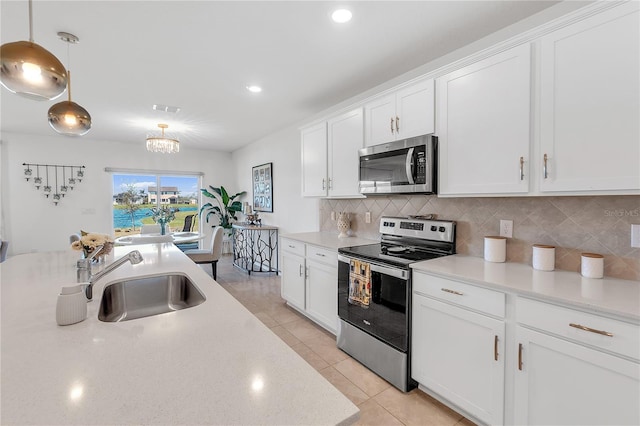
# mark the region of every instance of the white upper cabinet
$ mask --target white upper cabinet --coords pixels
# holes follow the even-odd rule
[[[329,157],[328,180],[328,195],[332,197],[357,197],[362,196],[359,192],[359,156],[358,152],[363,146],[363,113],[362,108],[358,108],[328,120],[328,153]]]
[[[359,192],[359,157],[358,152],[363,146],[363,112],[361,107],[332,118],[325,122],[301,130],[302,158],[302,196],[339,197],[363,197]]]
[[[303,129],[301,132],[302,174],[302,196],[326,196],[327,192],[327,130],[326,123],[325,122]]]
[[[531,62],[529,44],[524,44],[479,61],[445,75],[437,79],[437,135],[439,139],[439,195],[490,194],[523,194],[529,191],[530,122]]]
[[[421,135],[434,133],[435,120],[434,116],[435,98],[433,79],[428,79],[403,88],[367,103],[364,107],[365,111],[365,140],[366,146],[370,146]]]
[[[601,191],[612,190],[627,191],[640,190],[640,72],[639,61],[640,19],[639,2],[632,1],[553,32],[541,38],[540,151],[534,164],[539,168],[540,192],[567,191]]]

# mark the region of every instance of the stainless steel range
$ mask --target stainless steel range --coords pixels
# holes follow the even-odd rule
[[[410,263],[455,254],[455,222],[415,218],[382,217],[380,222],[381,242],[377,244],[339,248],[338,293],[338,314],[340,319],[337,340],[337,346],[402,391],[407,391],[416,386],[410,375],[411,297],[412,296]]]

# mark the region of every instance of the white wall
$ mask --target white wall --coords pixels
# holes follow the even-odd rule
[[[252,167],[266,163],[273,162],[273,213],[258,213],[263,223],[279,227],[280,235],[287,233],[319,231],[319,201],[315,198],[302,198],[301,193],[301,158],[300,133],[297,128],[290,127],[261,139],[250,145],[234,152],[232,157],[236,172],[236,181],[239,188],[247,191],[247,199],[252,203],[252,184],[251,171]]]
[[[81,230],[111,234],[113,230],[112,217],[112,179],[110,173],[105,172],[105,167],[146,170],[204,172],[203,185],[223,185],[231,191],[236,191],[234,168],[230,153],[189,149],[183,145],[180,153],[172,155],[146,152],[144,140],[134,144],[128,144],[93,140],[89,135],[79,138],[72,138],[54,135],[47,137],[18,134],[2,133],[1,171],[3,221],[2,238],[9,241],[9,255],[37,251],[63,250],[69,247],[68,236]],[[85,178],[55,206],[50,198],[45,198],[42,189],[36,190],[31,179],[28,183],[24,178],[24,163],[54,164],[61,165],[86,165]],[[211,227],[204,224],[204,230],[210,233]]]

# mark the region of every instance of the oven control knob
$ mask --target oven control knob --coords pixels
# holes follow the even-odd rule
[[[446,230],[447,229],[443,226],[442,226],[440,227],[439,228],[439,232],[445,232]]]
[[[434,225],[430,227],[431,231],[435,232],[437,230],[437,226]]]

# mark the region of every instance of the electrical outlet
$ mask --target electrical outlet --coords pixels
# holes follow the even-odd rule
[[[330,217],[332,221],[335,221],[336,219],[336,215],[335,211],[331,211]]]
[[[367,211],[366,213],[365,211],[365,223],[371,223],[371,212]]]
[[[640,224],[632,224],[631,227],[631,247],[633,247],[640,248]]]
[[[513,236],[513,221],[511,220],[500,220],[500,236],[508,238],[512,238]]]

